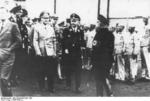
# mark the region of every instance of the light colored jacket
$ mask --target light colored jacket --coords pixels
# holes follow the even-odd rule
[[[125,37],[124,35],[125,39],[124,37],[125,41],[125,53],[129,55],[136,54],[134,55],[138,55],[140,52],[140,40],[137,33],[133,32],[135,33],[131,34],[128,32],[127,32]]]
[[[119,33],[115,32],[113,33],[115,37],[114,46],[115,55],[116,54],[120,54],[124,52],[124,38],[123,34],[125,33]]]
[[[142,27],[142,28],[139,32],[140,35],[141,33],[141,46],[144,47],[149,47],[150,45],[150,25],[149,25]]]
[[[35,50],[36,55],[45,56],[56,56],[56,39],[55,32],[52,26],[50,25],[43,25],[42,23],[38,23],[38,24],[34,26],[33,31],[33,46]]]

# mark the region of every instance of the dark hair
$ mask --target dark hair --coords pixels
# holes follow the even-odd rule
[[[39,21],[39,18],[36,18],[32,19],[33,22],[35,22]]]
[[[42,11],[40,14],[39,18],[41,19],[41,18],[44,14],[48,14],[50,17],[50,13],[46,11]]]
[[[70,19],[75,18],[77,18],[80,22],[81,19],[79,15],[75,13],[73,13],[70,15]]]
[[[104,15],[99,15],[97,19],[103,23],[103,24],[108,25],[109,25],[109,23],[108,19],[103,16]]]

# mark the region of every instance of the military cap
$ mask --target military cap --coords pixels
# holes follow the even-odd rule
[[[67,23],[70,23],[70,19],[68,17],[66,20]]]
[[[24,17],[28,15],[28,13],[26,9],[22,9],[22,13],[21,17]]]
[[[75,13],[74,13],[70,15],[70,19],[78,19],[80,21],[81,20],[79,15],[78,15]]]
[[[109,24],[108,19],[103,16],[104,15],[99,15],[97,19],[101,22],[107,25]]]
[[[57,25],[60,26],[64,26],[65,24],[64,20],[63,22],[61,22]]]
[[[11,13],[16,14],[17,12],[22,10],[22,7],[21,6],[17,6],[13,8],[10,10]]]

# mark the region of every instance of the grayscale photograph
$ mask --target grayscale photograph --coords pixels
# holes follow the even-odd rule
[[[150,97],[150,0],[0,0],[0,97],[37,97],[111,97]]]

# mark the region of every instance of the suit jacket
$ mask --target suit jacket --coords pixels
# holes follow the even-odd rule
[[[6,21],[3,29],[1,30],[0,35],[0,60],[1,60],[0,62],[6,60],[10,55],[15,54],[15,49],[21,45],[21,37],[18,27],[15,23],[8,21]]]
[[[113,60],[114,43],[114,35],[106,28],[102,28],[98,30],[97,31],[93,41],[93,45],[92,58],[92,62],[98,64],[105,66],[111,64]]]
[[[37,54],[40,54],[42,56],[56,56],[56,38],[55,33],[53,27],[51,27],[51,25],[44,26],[43,24],[39,23],[40,24],[35,25],[33,29],[33,46],[35,50],[36,55]]]
[[[82,31],[79,27],[75,30],[77,31],[73,31],[73,30],[71,27],[69,28],[64,29],[63,34],[62,49],[63,56],[64,55],[68,55],[70,58],[75,57],[81,57],[81,47],[84,47],[85,46],[84,35],[83,29]],[[68,50],[68,54],[64,51],[67,49]]]

